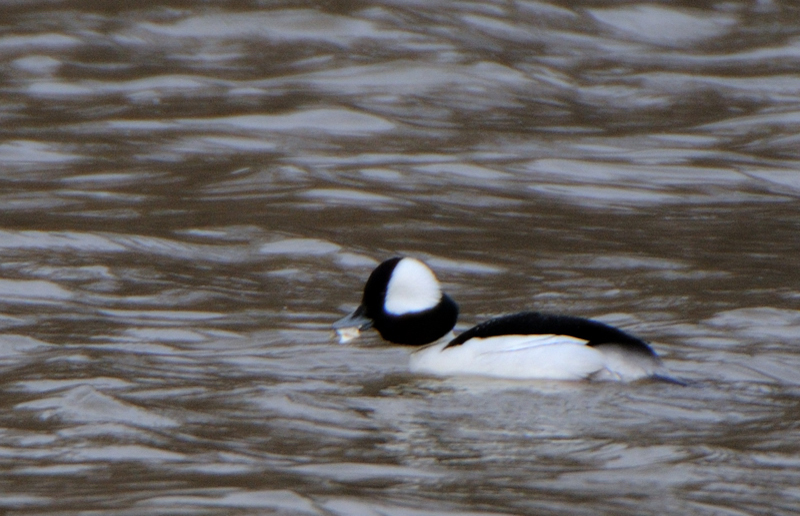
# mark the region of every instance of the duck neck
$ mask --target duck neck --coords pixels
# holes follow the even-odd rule
[[[412,345],[424,345],[438,340],[452,331],[458,318],[458,306],[450,297],[445,294],[436,306],[427,310],[397,315],[384,312],[375,318],[375,327],[384,339],[397,344]]]

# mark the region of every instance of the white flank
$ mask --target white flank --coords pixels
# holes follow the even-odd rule
[[[588,378],[605,369],[606,361],[603,353],[594,348],[585,345],[586,341],[572,337],[556,335],[508,335],[482,339],[473,338],[461,345],[445,349],[446,341],[421,348],[412,353],[410,359],[410,371],[442,376],[459,375],[475,375],[514,379],[580,380]]]
[[[384,305],[385,310],[389,313],[396,315],[419,312],[435,307],[440,302],[442,295],[440,285],[433,272],[421,261],[411,258],[402,258],[395,267],[388,285]]]

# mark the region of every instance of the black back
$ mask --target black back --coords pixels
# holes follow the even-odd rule
[[[537,312],[520,312],[520,313],[493,318],[470,329],[459,335],[447,345],[445,349],[460,345],[472,338],[483,338],[506,335],[561,335],[575,337],[586,341],[588,346],[599,347],[605,344],[613,344],[621,346],[632,351],[655,357],[655,353],[647,343],[636,337],[614,327],[597,321],[573,316],[544,314]]]

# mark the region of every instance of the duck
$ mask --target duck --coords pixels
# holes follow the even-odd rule
[[[360,305],[351,313],[332,324],[342,343],[351,340],[366,330],[375,329],[384,340],[395,344],[417,346],[410,354],[409,368],[412,373],[443,377],[456,376],[472,376],[518,380],[604,380],[630,382],[649,378],[673,381],[659,357],[648,343],[633,335],[603,322],[576,316],[527,311],[494,317],[471,328],[456,336],[454,332],[460,309],[455,301],[443,291],[435,273],[423,262],[413,257],[397,256],[381,262],[368,277]]]

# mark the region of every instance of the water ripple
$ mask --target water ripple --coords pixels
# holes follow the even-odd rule
[[[177,426],[178,422],[174,420],[151,412],[131,404],[120,401],[109,395],[103,393],[88,385],[84,385],[69,389],[60,395],[48,398],[43,398],[19,404],[14,408],[26,410],[34,410],[39,412],[42,418],[56,417],[67,421],[85,423],[105,423],[112,422],[149,428],[170,427]],[[131,451],[130,447],[123,449]]]
[[[618,5],[563,0],[342,3],[311,8],[143,3],[111,10],[79,0],[64,4],[5,5],[0,20],[0,117],[5,132],[0,148],[0,388],[0,460],[6,491],[0,505],[11,512],[128,514],[134,512],[196,513],[265,512],[331,515],[759,513],[792,514],[797,504],[798,316],[798,84],[799,33],[793,6],[778,0],[685,6],[637,2]],[[685,386],[646,381],[635,385],[532,383],[418,377],[407,372],[408,349],[386,345],[374,331],[348,346],[337,345],[329,324],[359,302],[364,280],[377,263],[396,254],[411,254],[429,262],[462,310],[459,330],[499,313],[529,308],[598,318],[646,337]]]

